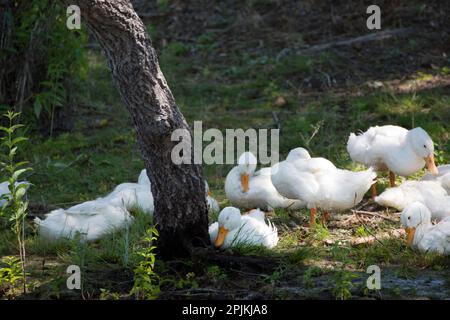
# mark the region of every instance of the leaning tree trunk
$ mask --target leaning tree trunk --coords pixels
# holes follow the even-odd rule
[[[89,29],[100,44],[107,59],[115,83],[125,104],[132,116],[137,133],[137,137],[152,186],[152,191],[155,201],[155,219],[159,232],[158,248],[161,256],[165,258],[189,255],[193,247],[206,245],[209,240],[207,229],[207,210],[201,165],[188,164],[176,165],[171,161],[171,152],[176,142],[171,141],[171,134],[176,129],[186,129],[192,135],[185,119],[176,105],[174,98],[160,69],[155,51],[144,25],[134,10],[129,0],[64,0],[67,5],[79,5],[81,13],[81,21],[87,23]]]

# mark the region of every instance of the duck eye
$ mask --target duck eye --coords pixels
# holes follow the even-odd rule
[[[408,219],[409,220],[412,218],[409,216]]]
[[[425,144],[424,146],[425,150],[427,147]]]

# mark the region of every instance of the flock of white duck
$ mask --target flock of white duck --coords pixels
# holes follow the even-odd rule
[[[369,169],[357,172],[337,168],[333,163],[325,158],[313,157],[303,148],[296,148],[290,151],[285,160],[273,166],[256,171],[257,159],[251,152],[245,152],[239,157],[238,164],[228,173],[225,183],[225,192],[233,207],[226,207],[221,212],[217,201],[213,198],[205,181],[207,205],[210,211],[220,212],[218,221],[209,226],[211,242],[215,247],[225,248],[242,243],[274,248],[278,242],[277,228],[267,219],[263,210],[270,211],[276,208],[293,209],[306,208],[310,210],[309,226],[314,226],[318,210],[322,211],[322,220],[326,221],[334,213],[350,209],[359,203],[370,188],[372,197],[378,204],[401,211],[401,222],[407,233],[407,242],[421,250],[450,254],[450,165],[436,167],[434,160],[434,144],[429,135],[421,128],[409,130],[397,126],[387,125],[372,127],[360,134],[351,133],[348,140],[347,149],[353,161],[363,164]],[[153,199],[147,172],[143,169],[137,183],[124,183],[119,185],[109,195],[68,208],[55,210],[47,214],[45,219],[36,218],[35,222],[42,236],[52,239],[63,237],[72,238],[80,234],[84,240],[95,240],[112,231],[132,223],[131,209],[137,207],[147,214],[152,215],[154,210]],[[378,196],[376,190],[377,171],[389,171],[390,187]],[[406,181],[399,186],[395,186],[395,175],[407,177],[421,170],[426,165],[429,172],[419,181]]]

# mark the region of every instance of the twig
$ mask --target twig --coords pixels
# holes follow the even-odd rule
[[[352,45],[358,43],[362,43],[381,40],[390,38],[394,36],[401,35],[401,34],[406,35],[416,30],[413,28],[397,28],[399,29],[388,30],[357,37],[343,40],[334,41],[322,44],[315,45],[310,47],[306,49],[300,50],[299,53],[308,53],[325,50],[333,47],[342,46],[347,46]]]
[[[399,222],[395,220],[385,216],[378,213],[366,211],[358,210],[352,210],[353,213],[358,215],[359,214],[367,215],[372,216],[379,217],[392,222],[396,223]]]
[[[281,134],[282,128],[281,122],[278,116],[278,113],[274,111],[272,111],[272,117],[277,127],[277,128]]]
[[[234,269],[230,269],[230,271],[238,273],[245,275],[254,276],[262,277],[266,277],[268,276],[267,274],[257,273],[246,272]]]
[[[162,292],[160,297],[163,296],[171,296],[169,295],[178,296],[188,296],[192,297],[197,296],[203,296],[218,295],[227,296],[240,294],[244,294],[248,293],[248,290],[246,289],[232,291],[228,291],[220,290],[209,288],[198,288],[196,289],[174,290],[170,291],[166,291]]]

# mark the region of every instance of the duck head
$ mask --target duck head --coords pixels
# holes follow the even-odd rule
[[[305,149],[301,147],[296,148],[291,150],[290,151],[286,159],[288,161],[293,161],[301,159],[311,159],[311,157],[308,151]]]
[[[438,175],[438,170],[435,164],[434,157],[434,145],[432,140],[426,131],[419,127],[413,129],[408,132],[407,140],[415,154],[419,157],[423,158],[429,171],[434,175]]]
[[[220,212],[218,220],[219,228],[217,236],[214,244],[216,248],[220,248],[223,244],[228,233],[231,231],[239,228],[241,224],[241,215],[240,210],[234,207],[226,207]]]
[[[245,152],[239,157],[238,161],[238,165],[242,189],[244,193],[248,192],[249,188],[249,180],[251,175],[255,172],[257,164],[257,160],[255,156],[250,152]]]
[[[416,228],[422,225],[431,224],[431,213],[425,205],[420,202],[414,202],[406,207],[401,214],[401,222],[404,227],[407,234],[407,242],[410,246],[413,242],[416,230]]]

